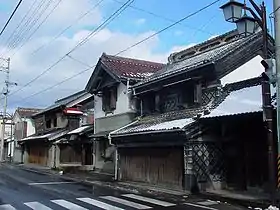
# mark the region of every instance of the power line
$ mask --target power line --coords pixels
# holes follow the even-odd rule
[[[27,31],[30,24],[30,23],[35,16],[36,14],[40,9],[43,5],[46,0],[41,0],[41,2],[35,7],[33,11],[31,11],[32,13],[27,19],[21,26],[18,31],[19,32],[15,31],[12,34],[8,39],[6,43],[7,44],[7,48],[11,48],[15,44],[17,40],[24,37],[24,35],[23,33]],[[30,26],[33,27],[33,25]]]
[[[155,13],[144,9],[133,5],[130,5],[129,7],[135,10],[140,11],[144,13],[148,14],[157,18],[159,18],[166,21],[174,23],[175,21],[176,23],[176,20],[166,17],[162,15],[158,14]],[[180,23],[179,24],[187,28],[191,29],[205,33],[209,34],[210,35],[214,35],[214,34],[203,29],[194,27],[186,24]],[[120,4],[122,3],[124,3],[118,0],[111,0]]]
[[[47,1],[45,0],[44,0],[42,4],[33,12],[34,15],[31,16],[25,24],[25,26],[23,26],[23,30],[15,37],[14,41],[9,44],[8,48],[11,48],[8,52],[10,52],[12,48],[15,48],[17,47],[17,43],[18,44],[22,41],[26,39],[26,36],[37,23],[50,6],[52,2],[52,0],[50,0],[44,5],[44,3]],[[36,17],[35,15],[37,12],[38,14]],[[40,11],[41,7],[43,9]],[[43,8],[43,4],[44,6]]]
[[[161,33],[166,30],[179,23],[199,13],[217,3],[222,0],[215,0],[215,1],[194,12],[179,20],[172,24],[149,36],[125,49],[114,55],[118,55],[140,44],[155,36],[157,34]],[[24,98],[23,101],[24,101],[32,97],[37,95],[54,88],[76,77],[86,72],[95,67],[96,67],[96,64],[89,68],[85,69],[72,76],[65,79],[47,88],[33,94],[29,96]],[[18,102],[20,102],[19,100]]]
[[[135,0],[127,0],[125,4],[124,4],[117,10],[112,14],[101,24],[96,28],[89,34],[83,39],[73,48],[70,51],[60,58],[48,68],[42,72],[34,78],[28,82],[21,88],[17,90],[10,95],[12,95],[20,91],[38,79],[49,71],[58,64],[65,58],[79,47],[86,43],[91,37],[95,35],[101,30],[104,28],[119,15],[126,9],[128,5],[132,3]]]
[[[25,19],[26,19],[28,15],[36,4],[36,2],[39,0],[35,0],[35,1],[31,6],[27,12],[21,20],[17,25],[15,29],[14,29],[12,33],[8,38],[6,42],[6,43],[10,43],[9,42],[11,38],[12,37],[13,37],[16,31],[21,25]]]
[[[78,63],[82,64],[83,65],[91,68],[91,66],[84,62],[79,60],[76,58],[75,58],[68,54],[67,56],[71,59],[77,62]]]
[[[62,1],[63,0],[59,0],[57,3],[46,16],[41,22],[30,35],[25,41],[26,42],[22,44],[18,49],[18,52],[30,39],[39,29],[46,21],[49,17],[55,10],[59,5]],[[11,57],[15,55],[16,53],[15,51],[11,56]]]
[[[45,47],[50,44],[58,38],[68,30],[76,23],[79,21],[91,12],[105,0],[101,0],[98,2],[86,12],[84,13],[75,20],[74,21],[74,22],[65,28],[59,33],[50,41],[42,45],[32,52],[31,55],[32,55],[39,51]]]
[[[0,33],[0,37],[2,35],[9,23],[13,17],[20,5],[21,5],[22,1],[23,0],[20,0],[15,8],[7,21]]]
[[[170,25],[154,33],[140,41],[132,45],[121,51],[116,54],[115,55],[115,56],[121,54],[126,51],[146,41],[163,32],[176,25],[193,16],[199,13],[215,4],[222,0],[215,0],[215,1],[207,5],[196,11],[192,13],[187,16],[184,17]]]

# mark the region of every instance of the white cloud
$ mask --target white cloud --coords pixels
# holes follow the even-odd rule
[[[9,104],[14,107],[21,106],[45,106],[52,103],[55,99],[60,98],[74,92],[84,88],[92,72],[92,70],[80,75],[73,79],[66,82],[58,87],[35,96],[21,102],[21,99],[55,84],[89,67],[87,67],[69,58],[66,58],[45,74],[23,90],[11,96],[9,100]],[[52,37],[43,37],[35,39],[30,42],[11,59],[11,80],[20,84],[19,88],[47,69],[74,46],[81,38],[86,36],[90,31],[82,30],[69,37],[61,37],[55,41],[46,48],[33,55],[29,54],[44,42],[52,39]],[[126,48],[150,35],[155,32],[151,31],[137,35],[131,35],[124,33],[112,31],[108,29],[104,29],[86,43],[71,54],[73,57],[89,65],[94,65],[103,52],[110,54],[114,54]],[[154,61],[166,62],[168,54],[158,54],[152,53],[159,43],[159,39],[156,35],[155,37],[142,44],[135,47],[119,56],[125,56]],[[13,87],[11,92],[15,91],[19,87]]]
[[[135,21],[136,26],[137,25],[141,25],[146,23],[146,19],[142,18],[138,19]]]

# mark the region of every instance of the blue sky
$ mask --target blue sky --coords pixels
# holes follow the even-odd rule
[[[6,42],[31,6],[43,0],[24,0],[18,11],[4,33],[0,38],[0,56],[7,57],[11,55],[5,51],[17,52],[11,58],[11,77],[20,87],[14,87],[11,92],[23,86],[50,66],[66,53],[80,40],[110,15],[119,8],[124,0],[104,0],[96,9],[53,42],[48,44],[54,37],[83,13],[98,2],[98,0],[62,0],[59,6],[55,11],[31,38],[28,42],[16,37],[11,37],[19,41],[13,44]],[[171,24],[173,20],[178,20],[194,12],[213,1],[207,0],[198,0],[194,1],[188,0],[134,0],[132,6],[139,8],[145,12],[129,7],[118,17],[104,29],[72,54],[76,58],[89,65],[94,65],[102,52],[113,54],[127,47],[161,29]],[[179,49],[183,49],[189,45],[196,44],[206,40],[213,36],[221,34],[235,28],[235,24],[231,24],[224,21],[223,14],[219,7],[228,0],[221,1],[200,13],[171,28],[139,46],[122,55],[126,56],[162,62],[166,62],[169,54]],[[64,79],[82,70],[86,66],[69,59],[65,59],[52,69],[37,80],[9,98],[11,107],[24,106],[38,106],[42,107],[51,104],[54,100],[84,88],[91,72],[82,75],[72,80],[43,93],[31,97],[27,100],[20,100],[59,82]],[[0,27],[5,23],[18,1],[14,0],[7,0],[0,3]],[[272,0],[266,0],[269,15],[272,10]],[[48,45],[37,53],[31,54],[35,49],[39,48],[43,43]],[[52,7],[61,0],[53,0]],[[26,32],[28,37],[28,26],[23,27]],[[162,17],[156,17],[148,13],[154,13]],[[0,74],[0,82],[5,78]],[[255,0],[258,4],[261,0]],[[21,44],[25,45],[20,48]]]

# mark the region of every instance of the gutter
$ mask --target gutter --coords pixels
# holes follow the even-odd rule
[[[130,126],[138,122],[139,120],[138,118],[137,120],[131,123],[120,128],[109,133],[108,137],[109,141],[109,145],[112,145],[115,147],[116,148],[115,153],[115,162],[114,167],[115,165],[114,170],[114,179],[117,180],[118,180],[118,151],[115,145],[113,144],[112,144],[111,139],[111,134],[113,134],[119,131],[120,130]]]
[[[111,137],[112,139],[111,134],[113,134],[123,129],[135,124],[140,121],[139,120],[138,118],[137,120],[120,128],[109,133],[108,137],[109,141],[109,145],[115,145],[113,144],[112,144],[111,139]]]
[[[153,134],[153,133],[155,134],[164,132],[165,133],[180,132],[182,131],[183,132],[185,131],[179,128],[176,129],[164,130],[152,130],[144,132],[132,133],[126,133],[115,136],[118,137],[123,137],[137,135]]]

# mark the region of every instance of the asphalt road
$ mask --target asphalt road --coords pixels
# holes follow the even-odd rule
[[[177,200],[148,195],[143,195],[130,193],[118,190],[113,190],[105,187],[85,185],[81,183],[66,181],[55,175],[49,175],[31,172],[15,166],[0,165],[0,209],[11,210],[19,209],[22,210],[28,209],[45,210],[73,209],[77,210],[96,209],[120,210],[125,209],[166,209],[171,210],[175,209],[200,210],[206,209],[213,210],[237,210],[242,208],[207,200],[191,199],[182,200],[181,198]]]

